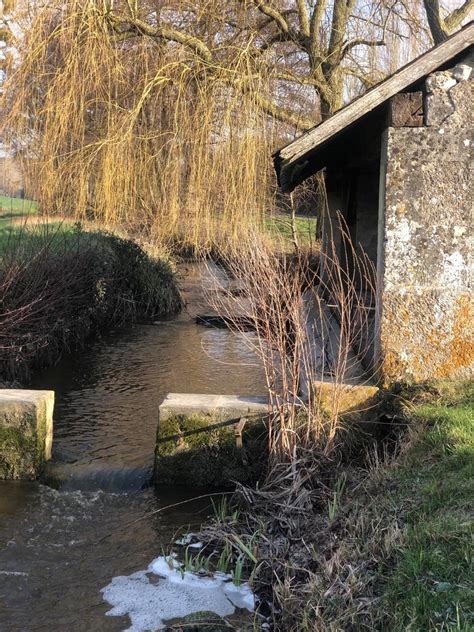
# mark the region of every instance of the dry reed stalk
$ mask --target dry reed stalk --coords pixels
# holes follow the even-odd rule
[[[374,335],[369,318],[368,300],[375,296],[375,275],[372,263],[366,254],[353,246],[343,220],[339,217],[337,229],[342,244],[343,260],[338,255],[334,235],[319,254],[319,268],[314,270],[314,258],[311,253],[299,251],[296,257],[285,257],[272,250],[255,235],[225,258],[225,265],[238,284],[237,293],[232,285],[225,287],[217,278],[209,299],[215,310],[224,316],[238,330],[244,330],[250,318],[256,335],[244,337],[261,360],[265,373],[270,404],[275,414],[269,428],[269,449],[276,462],[292,463],[297,461],[303,450],[315,447],[329,455],[337,443],[336,439],[341,426],[341,400],[349,384],[367,383],[374,374],[374,367],[365,371],[360,363],[370,354],[370,342]],[[332,384],[330,402],[325,395],[324,406],[318,383],[328,381]]]

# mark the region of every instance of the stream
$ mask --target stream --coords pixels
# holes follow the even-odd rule
[[[100,591],[114,576],[126,575],[145,568],[173,539],[178,529],[197,529],[210,513],[208,499],[194,500],[156,514],[157,509],[215,490],[156,487],[150,485],[159,405],[168,392],[211,393],[257,395],[266,392],[262,367],[240,334],[218,329],[207,329],[195,324],[195,314],[209,311],[203,286],[212,284],[211,275],[205,264],[187,264],[179,268],[181,290],[187,306],[180,315],[168,321],[136,326],[108,333],[92,341],[83,350],[64,357],[58,365],[35,377],[29,388],[54,390],[56,395],[53,455],[43,482],[0,482],[0,632],[94,632],[125,630],[130,624],[128,617],[106,617],[110,605],[104,602]],[[213,273],[223,276],[216,267]]]

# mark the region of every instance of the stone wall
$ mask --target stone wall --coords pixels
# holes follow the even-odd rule
[[[427,78],[424,104],[425,126],[414,128],[390,128],[386,131],[382,153],[381,198],[379,213],[379,272],[380,292],[379,313],[380,337],[378,351],[382,364],[385,381],[404,380],[412,381],[472,374],[474,352],[473,307],[471,295],[472,267],[472,202],[474,195],[471,176],[472,118],[472,83],[468,64],[449,71],[435,73]]]
[[[33,480],[42,474],[46,461],[51,458],[53,431],[54,392],[17,389],[0,389],[0,480]]]

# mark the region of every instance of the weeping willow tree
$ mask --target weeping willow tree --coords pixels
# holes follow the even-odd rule
[[[47,212],[142,228],[160,238],[206,248],[218,239],[235,241],[274,204],[270,153],[275,144],[311,126],[343,105],[344,99],[363,90],[391,68],[385,51],[399,49],[417,23],[417,0],[394,4],[391,0],[369,3],[353,0],[233,0],[223,3],[219,0],[51,0],[9,2],[15,42],[2,97],[0,132],[16,149],[30,175],[31,191]]]
[[[264,92],[265,77],[248,72],[249,60],[245,50],[226,57],[226,68],[215,67],[209,81],[209,61],[190,47],[160,39],[143,37],[130,38],[112,28],[110,17],[99,2],[72,1],[39,12],[34,16],[20,44],[21,63],[8,80],[4,98],[5,126],[30,172],[34,195],[48,212],[146,228],[160,238],[181,240],[192,245],[208,246],[217,231],[223,238],[233,238],[256,218],[269,203],[267,198],[268,157],[272,127],[256,103],[255,96]],[[230,90],[231,83],[239,89]]]

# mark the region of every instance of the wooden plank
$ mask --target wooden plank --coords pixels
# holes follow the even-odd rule
[[[474,21],[436,47],[400,69],[390,77],[379,84],[320,124],[313,128],[285,147],[279,150],[275,155],[281,163],[280,167],[285,167],[290,163],[296,161],[301,158],[307,153],[368,113],[388,99],[438,68],[451,58],[459,54],[472,45],[474,38]]]

